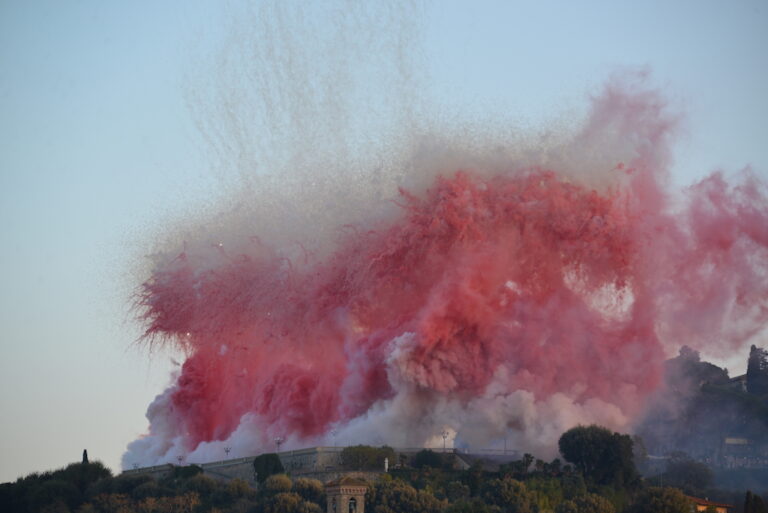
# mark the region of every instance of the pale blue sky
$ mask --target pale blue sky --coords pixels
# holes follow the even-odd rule
[[[222,179],[210,172],[184,99],[185,76],[198,61],[192,51],[211,49],[224,27],[219,2],[185,1],[139,2],[0,0],[0,240],[4,241],[0,255],[0,483],[31,471],[51,469],[78,459],[83,448],[116,470],[125,445],[146,429],[145,408],[168,381],[168,355],[149,363],[145,354],[129,347],[140,331],[128,310],[132,288],[138,284],[133,275],[157,230],[200,205],[210,193],[221,190]],[[650,67],[654,80],[687,115],[686,134],[677,147],[674,173],[681,184],[718,167],[733,171],[750,164],[763,176],[768,175],[768,5],[764,0],[668,2],[565,1],[521,2],[437,2],[425,10],[424,52],[432,98],[443,109],[471,116],[481,111],[537,122],[562,112],[584,110],[586,95],[596,92],[606,77],[619,67]]]

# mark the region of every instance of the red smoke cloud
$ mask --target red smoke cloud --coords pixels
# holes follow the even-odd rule
[[[250,431],[244,452],[257,452],[279,435],[297,445],[321,441],[330,431],[383,415],[380,411],[411,404],[387,429],[407,431],[387,439],[421,444],[448,424],[460,442],[499,436],[510,429],[525,433],[531,418],[509,404],[513,397],[533,406],[565,401],[579,414],[556,425],[608,418],[592,412],[610,407],[615,424],[625,427],[642,413],[647,398],[660,385],[662,364],[670,347],[681,344],[722,353],[737,348],[766,325],[768,314],[768,207],[763,184],[747,172],[739,185],[731,186],[717,173],[675,197],[666,188],[670,132],[674,125],[657,94],[610,85],[593,103],[592,116],[557,166],[511,164],[503,172],[448,168],[424,191],[400,190],[397,216],[370,226],[353,224],[340,228],[334,251],[321,257],[308,252],[296,257],[252,233],[244,233],[240,242],[221,246],[193,240],[160,261],[142,288],[140,301],[149,339],[179,343],[189,354],[174,385],[150,407],[150,435],[132,444],[126,461],[170,461],[172,451],[191,452],[216,441],[232,440],[240,430]],[[626,157],[607,168],[583,173],[588,154],[604,150],[603,145]],[[454,412],[473,411],[466,419]],[[546,413],[535,422],[546,425]],[[447,403],[453,413],[442,415]]]

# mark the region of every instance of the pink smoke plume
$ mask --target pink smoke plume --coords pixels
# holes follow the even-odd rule
[[[425,190],[400,190],[396,214],[371,224],[351,223],[340,227],[332,252],[290,252],[255,233],[243,233],[240,240],[212,246],[204,237],[163,255],[141,289],[140,302],[148,340],[179,345],[188,355],[174,384],[149,407],[150,433],[130,445],[123,464],[172,462],[179,453],[194,459],[220,458],[223,444],[243,455],[273,449],[272,438],[282,436],[291,447],[330,442],[331,431],[340,443],[422,445],[449,428],[456,445],[480,446],[508,436],[520,448],[550,452],[562,431],[580,422],[595,422],[626,430],[641,416],[649,396],[660,386],[663,363],[672,348],[684,344],[720,355],[736,349],[763,328],[768,317],[768,204],[763,183],[747,171],[735,186],[716,173],[675,196],[667,187],[671,137],[675,124],[656,92],[629,90],[612,82],[593,102],[590,118],[556,163],[509,164],[505,170],[444,169]],[[603,169],[583,170],[605,146],[624,156]]]

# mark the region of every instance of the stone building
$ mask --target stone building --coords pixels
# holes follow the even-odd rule
[[[234,479],[241,479],[255,488],[257,484],[253,464],[255,457],[240,458],[197,464],[201,469],[203,474],[215,479],[227,481]],[[146,474],[150,475],[156,479],[161,479],[167,476],[172,475],[177,467],[171,464],[165,464],[149,467],[139,467],[123,471],[123,474],[130,475]]]
[[[293,477],[302,477],[320,480],[322,482],[334,481],[344,477],[352,477],[359,480],[375,481],[379,475],[386,472],[384,465],[377,469],[360,469],[345,467],[342,462],[342,453],[345,447],[329,447],[319,446],[294,450],[282,451],[277,454],[286,473]],[[205,475],[220,480],[242,479],[253,487],[257,487],[257,478],[253,464],[256,456],[245,457],[195,464],[200,467]],[[149,474],[158,479],[174,473],[175,465],[165,464],[149,467],[138,467],[124,471],[123,474]],[[406,464],[424,448],[395,448],[399,463],[390,462],[391,467]],[[474,460],[472,455],[460,454],[456,449],[440,450],[435,448],[435,452],[454,454],[456,468],[467,469]],[[513,458],[505,453],[504,462]],[[492,459],[493,455],[481,455],[485,459]]]
[[[278,455],[285,470],[293,474],[329,471],[341,469],[341,455],[344,447],[313,447],[279,452]]]
[[[325,484],[327,500],[327,513],[364,513],[365,509],[365,497],[368,487],[367,482],[353,477],[345,476]]]

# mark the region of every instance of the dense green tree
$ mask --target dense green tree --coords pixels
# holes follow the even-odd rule
[[[137,486],[131,491],[131,497],[135,500],[140,501],[148,497],[163,497],[170,496],[174,494],[173,490],[169,488],[161,486],[157,481],[153,479]]]
[[[19,479],[17,483],[23,486],[28,485],[38,484],[48,480],[55,480],[66,481],[74,484],[80,491],[84,491],[90,483],[97,481],[103,478],[111,476],[111,472],[102,465],[101,461],[88,464],[74,463],[63,468],[41,474],[34,473]]]
[[[86,496],[85,491],[96,482],[110,478],[112,473],[99,462],[85,464],[81,463],[70,464],[66,467],[49,472],[41,473],[33,473],[19,479],[14,483],[7,483],[0,485],[0,511],[15,512],[40,511],[44,508],[51,510],[73,509],[81,503]]]
[[[325,505],[325,489],[323,483],[317,479],[298,478],[293,481],[293,491],[300,495],[304,500],[321,505]]]
[[[451,502],[455,502],[459,500],[469,498],[470,494],[470,488],[466,485],[458,481],[452,481],[446,484],[444,491],[446,498]]]
[[[370,500],[374,513],[440,513],[448,506],[447,501],[439,500],[427,491],[416,489],[399,479],[382,479],[376,483],[371,491]]]
[[[639,476],[633,460],[633,441],[629,435],[623,435],[595,425],[589,426],[579,426],[566,431],[559,440],[559,448],[561,453],[566,460],[574,464],[586,479],[597,485],[606,485],[618,487],[633,486],[639,482]]]
[[[304,500],[298,494],[290,492],[281,492],[271,497],[265,501],[263,508],[264,513],[323,513],[319,505]]]
[[[535,501],[540,511],[550,511],[558,504],[563,501],[564,495],[562,485],[562,479],[550,477],[543,475],[536,475],[525,480],[525,487],[534,495]]]
[[[130,498],[126,494],[112,493],[104,493],[93,498],[92,503],[96,510],[101,513],[126,513],[130,512],[131,504]]]
[[[768,513],[768,507],[760,496],[752,493],[751,491],[747,491],[744,506],[744,513]]]
[[[286,474],[275,474],[268,477],[264,483],[264,491],[268,494],[274,495],[276,494],[290,492],[292,488],[292,481]]]
[[[55,501],[48,504],[44,506],[38,511],[41,513],[70,513],[72,511],[62,499],[56,499]]]
[[[564,474],[560,479],[564,499],[571,499],[578,496],[586,494],[587,492],[586,484],[582,475],[578,473],[570,473],[568,474]]]
[[[236,498],[244,498],[248,499],[252,498],[255,494],[254,490],[245,480],[239,479],[233,479],[228,482],[226,488],[229,494]]]
[[[446,464],[446,455],[435,452],[429,449],[425,449],[418,452],[414,457],[412,462],[412,466],[419,469],[427,467],[436,468],[443,468]]]
[[[111,471],[107,468],[99,461],[95,461],[90,463],[77,463],[66,466],[64,472],[66,479],[72,482],[84,493],[90,485],[102,479],[113,477]]]
[[[522,460],[522,471],[526,474],[529,470],[531,465],[534,461],[534,456],[528,453],[524,453]]]
[[[554,513],[582,513],[581,511],[575,502],[571,500],[568,500],[561,503],[555,508]]]
[[[155,482],[151,476],[144,474],[123,474],[111,479],[104,479],[97,481],[88,487],[85,494],[86,498],[90,499],[98,495],[105,494],[123,494],[128,495],[132,493],[135,488],[149,482]],[[167,481],[172,482],[173,478]]]
[[[543,460],[534,458],[534,456],[526,452],[520,460],[510,462],[500,465],[499,470],[501,476],[507,475],[519,479],[525,479],[528,474],[532,472],[554,476],[561,474],[564,470],[561,460],[556,457],[552,462],[548,463]],[[533,468],[530,467],[533,463]]]
[[[466,499],[462,499],[450,505],[446,511],[446,513],[501,513],[501,509],[497,506],[487,504],[478,498],[475,498],[470,500]]]
[[[37,486],[31,489],[27,497],[27,505],[31,511],[38,511],[47,505],[59,502],[64,504],[71,509],[76,507],[82,501],[82,495],[76,486],[71,482],[59,479],[51,479],[42,482]]]
[[[203,473],[203,469],[199,465],[191,464],[192,465],[180,466],[175,466],[173,470],[173,477],[177,479],[187,479],[199,474]]]
[[[755,495],[753,501],[752,507],[753,511],[752,513],[768,513],[768,503],[765,499],[758,495]]]
[[[24,502],[22,488],[17,480],[17,483],[0,483],[0,511],[4,511],[13,512],[22,510]]]
[[[493,505],[499,506],[503,512],[510,513],[534,513],[536,509],[536,503],[534,494],[527,490],[526,486],[521,482],[511,478],[507,477],[500,479],[492,479],[483,484],[482,489],[482,497],[486,503]]]
[[[274,453],[266,453],[256,457],[253,462],[254,470],[256,472],[256,476],[259,483],[264,483],[268,477],[274,474],[280,474],[286,471],[285,470],[278,455]]]
[[[86,464],[78,463],[50,472],[29,475],[12,483],[0,485],[0,510],[4,513],[174,513],[210,512],[213,506],[227,508],[226,513],[247,513],[258,505],[253,500],[256,492],[243,481],[234,480],[227,485],[198,474],[187,478],[171,476],[158,481],[149,475],[128,473],[114,478],[99,462]],[[100,480],[90,483],[84,495],[77,486],[83,486],[100,476]],[[305,506],[308,513],[315,512],[315,508]],[[239,497],[247,497],[242,504],[238,504]],[[214,496],[225,500],[214,503]],[[241,486],[245,487],[241,492],[236,489]]]
[[[748,393],[759,396],[768,395],[768,351],[767,351],[752,344],[749,357],[746,376]]]
[[[482,464],[480,461],[476,461],[462,474],[462,482],[469,487],[471,496],[479,495],[484,475]]]
[[[615,513],[615,508],[611,502],[597,494],[585,494],[563,502],[558,505],[555,509],[555,513]]]
[[[226,483],[224,483],[212,493],[208,501],[210,505],[227,513],[252,513],[257,503],[257,492],[242,479],[234,479]],[[215,513],[212,509],[211,513]],[[263,494],[264,498],[267,495]]]
[[[183,485],[183,490],[197,493],[202,497],[210,496],[220,485],[212,478],[203,474],[199,474],[187,480]]]
[[[643,491],[633,506],[629,508],[628,513],[691,513],[692,504],[683,493],[683,492],[676,488],[666,487],[662,488],[652,487]]]
[[[384,466],[384,460],[388,459],[390,465],[394,464],[396,457],[394,450],[390,447],[386,446],[379,448],[363,445],[346,447],[342,450],[341,457],[342,464],[346,469],[363,470],[383,470]]]

